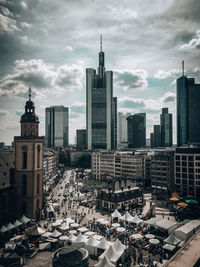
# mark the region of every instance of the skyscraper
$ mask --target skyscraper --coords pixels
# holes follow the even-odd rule
[[[154,147],[160,147],[161,145],[161,136],[160,125],[154,125],[154,131],[153,138],[154,136],[154,141],[153,144],[154,142]]]
[[[14,136],[15,144],[15,187],[17,198],[17,203],[16,215],[20,216],[24,214],[31,218],[35,218],[40,219],[40,215],[42,207],[43,191],[43,166],[42,162],[43,148],[43,137],[38,136],[39,128],[39,119],[35,112],[35,107],[33,101],[31,101],[31,92],[29,89],[29,99],[26,103],[25,108],[25,113],[21,117],[21,136]]]
[[[99,65],[97,74],[95,69],[89,68],[86,69],[86,117],[87,139],[88,150],[97,149],[114,149],[115,147],[116,126],[115,125],[116,120],[115,118],[117,103],[117,98],[113,99],[113,71],[105,71],[104,60],[104,53],[102,50],[102,38],[100,44],[99,61]]]
[[[127,134],[128,138],[128,147],[130,148],[134,148],[145,147],[146,145],[146,113],[140,113],[132,115],[128,117],[127,116],[128,126],[128,130]]]
[[[162,114],[160,116],[161,134],[161,146],[164,147],[168,147],[172,146],[173,142],[172,131],[172,114],[168,113],[168,108],[162,108]]]
[[[124,114],[120,112],[118,114],[117,134],[117,144],[118,148],[122,147],[126,147],[127,145],[128,140],[127,137],[127,117],[131,115],[131,113],[128,113]]]
[[[68,107],[60,106],[52,106],[45,109],[45,125],[46,147],[53,148],[59,148],[66,147],[68,146],[68,142],[69,122],[69,116]]]
[[[195,84],[195,78],[187,78],[187,76],[184,76],[184,70],[183,75],[177,79],[177,145],[180,146],[184,144],[189,144],[200,143],[200,84]]]
[[[86,149],[86,130],[84,129],[78,129],[80,130],[76,130],[76,143],[77,149]]]

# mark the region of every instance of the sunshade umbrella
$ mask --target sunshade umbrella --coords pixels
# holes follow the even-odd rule
[[[187,195],[187,198],[193,198],[195,197],[191,194]]]
[[[113,223],[112,226],[113,227],[118,228],[116,227],[120,227],[120,224],[118,223]]]
[[[150,238],[149,243],[153,245],[157,245],[161,242],[157,239],[151,239]]]
[[[179,198],[175,197],[170,198],[171,201],[179,201]]]
[[[172,197],[179,197],[180,194],[177,192],[173,192],[172,195]]]
[[[188,199],[190,200],[186,200],[184,201],[188,204],[198,204],[198,201],[197,201],[193,199]]]
[[[126,229],[122,227],[119,227],[116,229],[118,233],[119,231],[120,233],[125,231]]]
[[[186,207],[188,206],[188,204],[184,202],[181,202],[177,204],[179,205],[177,206]]]

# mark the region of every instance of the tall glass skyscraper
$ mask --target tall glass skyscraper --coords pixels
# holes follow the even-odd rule
[[[200,84],[195,84],[195,78],[188,78],[183,75],[177,79],[177,145],[180,146],[186,144],[191,144],[200,143]]]
[[[102,40],[101,42],[99,56],[99,65],[97,74],[95,69],[89,68],[86,69],[86,117],[87,139],[87,146],[89,150],[96,149],[114,149],[116,144],[116,140],[117,132],[116,134],[117,126],[117,118],[116,120],[117,112],[117,98],[113,98],[113,71],[105,71],[104,60],[104,53],[102,50]]]
[[[146,145],[146,113],[140,113],[132,115],[128,117],[127,118],[127,125],[128,129],[127,133],[128,139],[128,147],[130,148],[134,148],[145,147]]]
[[[162,114],[160,116],[161,134],[161,146],[164,147],[168,147],[172,146],[173,141],[172,132],[172,114],[170,113],[168,113],[168,108],[162,108]]]
[[[46,147],[53,148],[66,147],[68,146],[69,126],[69,114],[68,107],[60,106],[50,106],[52,107],[47,107],[45,110],[45,143]]]

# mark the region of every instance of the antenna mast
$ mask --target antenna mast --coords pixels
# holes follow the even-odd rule
[[[184,60],[182,60],[182,76],[184,76]]]
[[[102,35],[100,35],[100,51],[102,51]]]

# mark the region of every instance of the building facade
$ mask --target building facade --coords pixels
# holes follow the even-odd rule
[[[154,125],[154,136],[153,134],[154,140],[154,147],[160,147],[161,145],[161,136],[160,125]]]
[[[175,163],[174,167],[175,179],[175,190],[180,193],[181,196],[193,195],[193,196],[199,200],[200,200],[200,148],[195,147],[183,147],[181,148],[176,148],[175,153]]]
[[[155,150],[153,155],[151,155],[151,185],[154,190],[158,193],[164,194],[162,193],[164,193],[168,194],[174,192],[174,151],[170,149],[157,149],[159,150]]]
[[[25,113],[21,117],[21,136],[14,136],[15,144],[15,181],[14,185],[16,190],[16,197],[17,195],[16,203],[17,205],[16,212],[19,217],[23,214],[30,218],[40,218],[41,211],[43,203],[43,166],[42,162],[43,156],[43,137],[38,136],[39,130],[39,119],[35,112],[35,107],[33,101],[31,101],[31,94],[29,89],[29,99],[26,103],[25,108]]]
[[[56,174],[56,170],[58,165],[58,155],[57,151],[54,151],[49,149],[45,149],[44,151],[43,149],[43,180],[46,186],[46,181],[50,178],[54,176]]]
[[[116,113],[117,103],[116,99],[117,98],[113,99],[113,71],[105,71],[104,60],[104,53],[102,50],[102,43],[99,55],[99,65],[97,74],[95,69],[89,68],[86,69],[86,118],[87,140],[87,146],[89,150],[98,149],[115,149],[116,127],[115,123],[116,121]]]
[[[143,170],[144,166],[143,157],[141,156],[136,156],[131,152],[115,152],[103,151],[101,152],[93,152],[92,155],[92,174],[95,179],[104,179],[111,178],[122,179],[120,178],[130,179],[136,183],[142,183],[144,179],[144,174]]]
[[[131,148],[136,148],[145,147],[146,145],[146,113],[137,113],[139,114],[132,115],[128,117],[127,118],[128,131],[127,135],[128,139],[128,147]]]
[[[84,129],[79,129],[81,130],[76,130],[76,145],[77,149],[83,150],[87,148],[87,145],[86,140],[87,142],[86,134],[86,130]]]
[[[184,75],[177,79],[177,145],[180,146],[186,144],[193,144],[200,143],[200,107],[199,102],[200,104],[200,84],[195,84],[195,78],[188,78]]]
[[[117,146],[120,150],[120,148],[124,148],[128,147],[128,143],[127,128],[127,117],[131,115],[131,113],[128,113],[124,114],[120,112],[118,113],[118,117],[117,134]]]
[[[14,218],[14,213],[15,207],[13,201],[15,196],[14,195],[13,187],[12,187],[14,179],[15,156],[15,154],[13,150],[9,150],[11,151],[0,151],[0,226],[7,223]]]
[[[52,107],[47,107],[45,110],[45,143],[46,147],[51,148],[63,148],[68,147],[69,137],[69,111],[68,107],[60,106],[50,106]]]
[[[162,108],[162,114],[160,116],[161,135],[161,146],[164,147],[171,147],[173,143],[173,136],[172,119],[172,114],[170,113],[168,113],[168,108]]]

